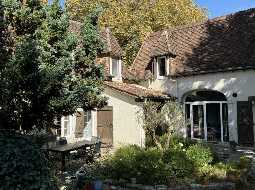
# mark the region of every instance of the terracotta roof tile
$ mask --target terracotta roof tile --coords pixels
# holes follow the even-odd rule
[[[118,91],[123,92],[132,96],[143,98],[157,98],[170,99],[171,97],[171,96],[161,92],[162,91],[158,91],[147,88],[144,87],[139,85],[126,83],[111,81],[106,81],[105,80],[104,85],[112,89],[114,89]]]
[[[104,30],[100,32],[100,36],[101,36],[103,41],[104,41],[105,46],[103,52],[101,53],[106,54],[110,53],[109,54],[114,57],[121,57],[122,55],[122,50],[117,40],[112,34],[109,28],[105,28]],[[79,35],[80,33],[80,29],[82,25],[82,23],[75,21],[70,21],[69,31],[70,29],[70,31],[75,33]]]
[[[172,54],[176,56],[171,63],[171,67],[170,76],[180,76],[193,75],[205,73],[224,71],[230,71],[244,69],[255,68],[255,9],[250,9],[248,10],[199,23],[156,32],[147,37],[140,50],[133,64],[130,69],[138,78],[142,79],[146,78],[146,72],[150,70],[153,57],[165,54]]]

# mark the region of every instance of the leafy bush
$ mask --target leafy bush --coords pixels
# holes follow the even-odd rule
[[[112,174],[114,178],[123,178],[123,179],[127,178],[129,179],[133,177],[137,173],[136,169],[137,170],[134,166],[136,161],[136,155],[142,150],[140,147],[133,145],[129,146],[126,146],[119,148],[108,162],[110,161],[111,163],[107,165],[111,165],[113,172]]]
[[[145,184],[158,183],[162,183],[166,182],[167,175],[164,171],[165,169],[163,161],[162,163],[162,158],[163,154],[162,151],[154,148],[149,148],[151,149],[143,150],[138,152],[135,157],[135,161],[132,165],[136,168],[137,174],[136,172],[136,177],[139,182]]]
[[[251,158],[245,157],[247,156],[243,156],[241,157],[240,158],[239,165],[240,169],[244,169],[249,167],[250,166],[252,161]]]
[[[206,183],[218,181],[223,180],[226,178],[226,170],[222,167],[217,167],[217,165],[213,165],[207,164],[202,166],[197,169],[197,181],[201,183]]]
[[[3,136],[0,135],[0,183],[2,189],[7,189],[24,190],[22,189],[31,190],[38,189],[45,190],[49,190],[56,189],[51,173],[48,166],[48,163],[44,156],[41,152],[39,147],[34,144],[34,141],[27,137]]]
[[[117,150],[113,156],[109,159],[104,161],[109,167],[111,172],[109,173],[113,178],[118,179],[124,179],[128,180],[131,178],[136,178],[139,183],[150,184],[161,181],[165,181],[166,176],[164,172],[164,165],[162,161],[162,155],[163,155],[162,151],[154,148],[144,149],[134,145],[129,146],[125,146]]]
[[[171,173],[172,177],[177,178],[190,177],[194,171],[193,162],[187,158],[185,151],[178,149],[169,149],[165,151],[163,157],[163,161],[166,165],[169,173]]]
[[[138,183],[147,184],[152,184],[159,183],[166,184],[172,179],[176,180],[178,178],[191,177],[194,169],[193,166],[193,162],[187,158],[185,151],[178,149],[168,149],[164,151],[154,148],[143,149],[133,145],[123,147],[117,150],[112,157],[104,161],[105,165],[108,165],[108,177],[111,177],[115,179],[121,179],[130,180],[130,178],[136,178]]]
[[[201,167],[209,164],[212,163],[213,159],[213,155],[211,149],[207,147],[204,145],[200,144],[196,144],[191,146],[187,149],[186,155],[197,167]]]

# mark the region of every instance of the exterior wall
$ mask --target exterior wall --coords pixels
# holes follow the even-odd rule
[[[215,90],[221,92],[226,96],[228,103],[228,107],[229,119],[228,117],[230,132],[230,141],[234,140],[234,141],[238,142],[237,127],[237,101],[248,101],[248,96],[254,96],[255,94],[254,82],[255,82],[255,70],[248,70],[246,71],[241,71],[220,73],[216,73],[200,75],[180,78],[178,78],[175,80],[167,79],[159,80],[155,80],[148,83],[149,87],[154,89],[161,90],[170,94],[177,97],[181,103],[185,94],[190,91],[200,89],[208,89]],[[232,97],[233,93],[237,93],[237,97]]]
[[[141,126],[141,122],[139,119],[139,112],[141,108],[134,98],[116,91],[106,88],[105,91],[105,96],[109,98],[108,100],[108,104],[109,106],[113,106],[113,145],[115,148],[126,144],[135,144],[141,146],[145,145],[144,144],[145,137],[144,132]]]

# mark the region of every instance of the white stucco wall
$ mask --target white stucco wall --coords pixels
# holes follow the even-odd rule
[[[141,126],[141,122],[138,115],[141,109],[139,105],[139,103],[135,102],[135,98],[128,96],[130,95],[123,94],[114,90],[106,88],[105,91],[105,96],[109,98],[108,101],[108,105],[113,107],[113,144],[115,148],[118,147],[122,145],[131,144],[135,144],[141,146],[145,145],[144,144],[144,139],[145,137],[144,132]]]
[[[190,91],[200,89],[208,89],[215,90],[221,92],[226,96],[228,103],[229,120],[230,136],[230,141],[234,140],[238,143],[237,126],[237,101],[248,101],[248,96],[255,96],[255,70],[246,70],[248,71],[225,72],[200,75],[187,77],[178,78],[174,80],[169,79],[157,80],[149,82],[149,87],[155,89],[164,91],[177,97],[181,103],[184,94]],[[236,98],[232,97],[233,93],[238,93]]]

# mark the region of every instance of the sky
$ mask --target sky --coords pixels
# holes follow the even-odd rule
[[[209,18],[212,18],[225,15],[243,10],[251,8],[255,8],[255,0],[196,0],[196,2],[200,7],[207,8]]]

